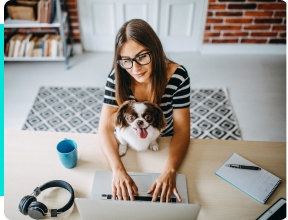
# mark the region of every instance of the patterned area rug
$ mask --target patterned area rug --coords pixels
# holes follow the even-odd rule
[[[223,88],[224,89],[207,89],[191,90],[191,100],[190,109],[191,123],[190,128],[191,126],[190,136],[194,138],[211,139],[236,140],[242,140],[241,132],[240,131],[237,120],[233,111],[232,106],[229,100],[229,95],[227,89]]]
[[[97,133],[99,119],[104,93],[104,88],[88,87],[41,87],[38,93],[31,110],[22,129],[27,130],[45,131],[68,132],[91,133]],[[190,109],[191,121],[191,129],[190,133],[192,138],[213,139],[225,139],[240,140],[242,139],[239,127],[231,106],[228,93],[226,89],[193,89],[191,92],[191,105]]]

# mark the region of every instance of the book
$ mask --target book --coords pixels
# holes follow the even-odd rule
[[[24,47],[22,53],[21,52],[22,57],[25,57],[27,53],[28,49],[28,45],[30,40],[32,37],[32,33],[31,33],[27,35],[24,41]]]
[[[51,3],[50,19],[49,23],[53,23],[55,17],[56,11],[56,0],[52,0]]]
[[[37,7],[37,20],[40,24],[41,22],[41,11],[42,3],[43,2],[39,1]]]
[[[40,23],[44,23],[45,21],[45,2],[44,0],[40,0],[38,3],[38,22]]]
[[[38,39],[38,38],[37,36],[33,36],[31,40],[28,41],[30,42],[28,42],[25,56],[27,57],[31,57],[33,56],[33,52],[35,43]]]
[[[48,0],[48,11],[46,17],[46,22],[49,23],[50,23],[51,9],[52,4],[52,0]]]
[[[17,36],[15,40],[15,44],[14,48],[13,57],[19,57],[20,48],[23,40],[25,36],[21,34],[17,34]]]
[[[49,19],[50,15],[50,10],[49,12],[50,5],[49,7],[50,3],[49,0],[45,0],[44,5],[44,23],[49,23],[50,17]]]
[[[32,35],[33,34],[27,34],[29,35],[25,34],[27,35],[23,35],[23,37],[20,47],[18,54],[18,57],[24,57],[26,45],[29,40]]]
[[[6,42],[5,46],[5,50],[4,55],[6,57],[8,57],[9,50],[10,42],[8,42],[10,41]]]
[[[63,44],[62,40],[61,39],[60,34],[59,37],[57,39],[58,43],[58,47],[57,56],[60,57],[64,57]]]
[[[33,57],[42,57],[42,37],[39,37],[35,43],[34,46],[33,53]]]
[[[50,42],[50,56],[53,57],[57,57],[58,45],[58,41],[57,39],[61,37],[58,35],[53,35]]]
[[[13,35],[9,41],[9,46],[8,57],[13,57],[14,48],[15,44],[15,41],[17,37],[17,34],[16,34],[14,35]]]
[[[48,47],[47,39],[49,38],[50,34],[45,34],[43,38],[42,39],[42,55],[43,57],[46,56],[47,52],[47,45]]]
[[[53,37],[54,39],[55,34],[50,34],[48,38],[47,36],[45,47],[45,56],[47,57],[51,57],[52,43]]]
[[[22,41],[20,47],[18,55],[18,57],[23,57],[24,53],[25,46],[26,42],[25,40],[26,36],[25,37]]]
[[[214,173],[236,187],[253,198],[262,203],[265,204],[272,194],[280,184],[282,181],[281,179],[262,168],[259,170],[254,170],[242,169],[227,167],[226,164],[236,164],[250,166],[258,166],[235,153]]]

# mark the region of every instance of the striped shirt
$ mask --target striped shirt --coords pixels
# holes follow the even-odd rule
[[[173,116],[172,118],[173,109],[187,108],[190,107],[190,79],[188,75],[187,71],[183,66],[179,66],[175,71],[169,80],[164,93],[162,97],[160,105],[159,105],[163,112],[166,119],[167,124],[166,128],[162,131],[161,136],[173,136]],[[104,100],[104,104],[110,105],[112,106],[119,107],[116,101],[115,94],[115,74],[114,76],[115,71],[113,70],[109,75],[107,79],[105,90]],[[130,100],[136,100],[131,90],[131,93],[129,97]]]

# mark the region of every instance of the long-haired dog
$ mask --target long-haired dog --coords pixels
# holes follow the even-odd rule
[[[116,137],[119,142],[119,155],[122,156],[126,154],[128,144],[133,150],[139,151],[143,151],[149,148],[155,151],[159,150],[158,149],[158,145],[156,141],[161,132],[166,126],[166,120],[162,111],[158,106],[152,103],[146,102],[137,102],[133,100],[130,100],[123,103],[117,112],[116,123]]]

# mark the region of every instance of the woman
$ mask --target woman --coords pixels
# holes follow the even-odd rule
[[[128,196],[134,201],[134,195],[138,194],[138,189],[131,177],[126,172],[118,153],[118,145],[114,133],[114,123],[118,107],[127,100],[148,101],[158,104],[163,111],[167,122],[167,126],[162,132],[161,136],[172,136],[170,146],[169,156],[167,162],[163,171],[155,181],[147,193],[153,194],[152,201],[156,201],[158,194],[161,202],[169,202],[172,192],[181,203],[182,200],[176,189],[176,172],[184,157],[190,140],[190,80],[187,72],[184,67],[168,59],[164,52],[160,41],[156,34],[148,23],[140,19],[133,19],[123,24],[116,37],[115,44],[114,60],[112,70],[108,77],[105,90],[104,104],[102,108],[98,132],[102,150],[109,163],[113,173],[112,186],[113,199],[116,199],[116,194],[120,200],[129,200]]]

